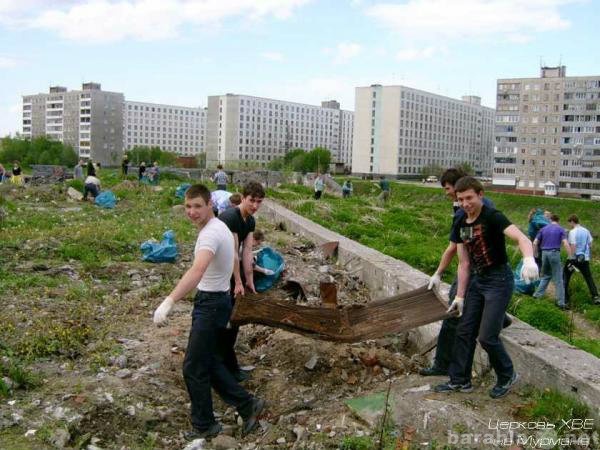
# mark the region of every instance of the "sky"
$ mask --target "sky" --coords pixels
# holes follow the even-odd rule
[[[374,84],[403,85],[457,98],[466,95],[481,95],[483,104],[494,108],[497,78],[538,77],[540,65],[567,65],[567,76],[600,75],[597,23],[600,16],[600,0],[158,0],[0,0],[0,137],[21,130],[21,95],[47,92],[51,84],[79,90],[82,82],[101,82],[103,90],[125,93],[125,99],[188,106],[206,106],[208,95],[236,93],[319,105],[322,100],[337,99],[343,109],[354,110],[354,87]]]

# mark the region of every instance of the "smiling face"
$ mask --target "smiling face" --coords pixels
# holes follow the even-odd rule
[[[202,197],[198,196],[198,197],[191,198],[185,197],[185,211],[187,216],[193,224],[194,223],[198,228],[202,228],[208,221],[214,217],[214,215],[211,202],[206,203]]]
[[[474,189],[468,189],[462,192],[457,192],[456,195],[462,209],[466,212],[468,216],[473,216],[478,214],[482,207],[483,203],[483,192],[476,193]]]
[[[455,186],[450,183],[446,182],[443,187],[444,190],[447,196],[452,200],[456,200],[456,195],[454,187]]]

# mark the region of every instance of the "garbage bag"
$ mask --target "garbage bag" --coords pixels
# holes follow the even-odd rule
[[[111,191],[102,191],[95,199],[95,204],[101,207],[105,208],[109,208],[111,209],[115,207],[117,200],[115,194]]]
[[[528,229],[528,234],[532,241],[536,237],[538,232],[544,227],[550,223],[549,219],[546,218],[542,209],[537,208],[535,212],[531,218],[529,222]]]
[[[179,185],[176,189],[175,196],[178,198],[183,199],[185,195],[185,193],[191,186],[191,184],[187,183],[186,183]]]
[[[279,278],[285,267],[285,262],[282,255],[270,247],[264,247],[256,254],[256,265],[263,268],[272,270],[274,273],[271,275],[260,274],[255,272],[254,277],[254,285],[257,292],[263,292],[271,288]]]
[[[514,291],[518,293],[529,295],[533,295],[538,286],[540,281],[539,279],[532,282],[528,282],[524,281],[521,277],[521,271],[523,264],[523,260],[521,260],[514,270]]]
[[[140,247],[142,254],[142,259],[145,261],[160,263],[161,262],[174,262],[178,256],[178,252],[177,245],[175,241],[175,234],[173,230],[168,230],[163,234],[163,238],[161,242],[158,242],[154,240],[148,240],[142,243]]]

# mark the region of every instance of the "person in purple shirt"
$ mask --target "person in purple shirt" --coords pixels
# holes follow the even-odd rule
[[[543,296],[550,281],[554,281],[555,287],[557,304],[560,309],[566,309],[565,298],[565,294],[560,253],[561,243],[566,250],[569,256],[571,252],[567,239],[566,231],[559,224],[559,216],[553,213],[550,217],[551,222],[539,230],[533,242],[534,248],[541,249],[541,258],[542,262],[541,271],[542,274],[540,283],[532,297],[539,298]]]

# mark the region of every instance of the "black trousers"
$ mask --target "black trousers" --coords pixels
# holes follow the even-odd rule
[[[579,269],[588,287],[590,294],[593,298],[598,297],[598,291],[594,281],[591,273],[589,261],[581,260],[583,261],[577,261],[577,259],[573,259],[568,261],[565,265],[563,270],[563,274],[565,294],[565,303],[569,304],[570,297],[568,288],[570,280],[572,276],[575,271],[569,269],[570,264],[571,265]]]

